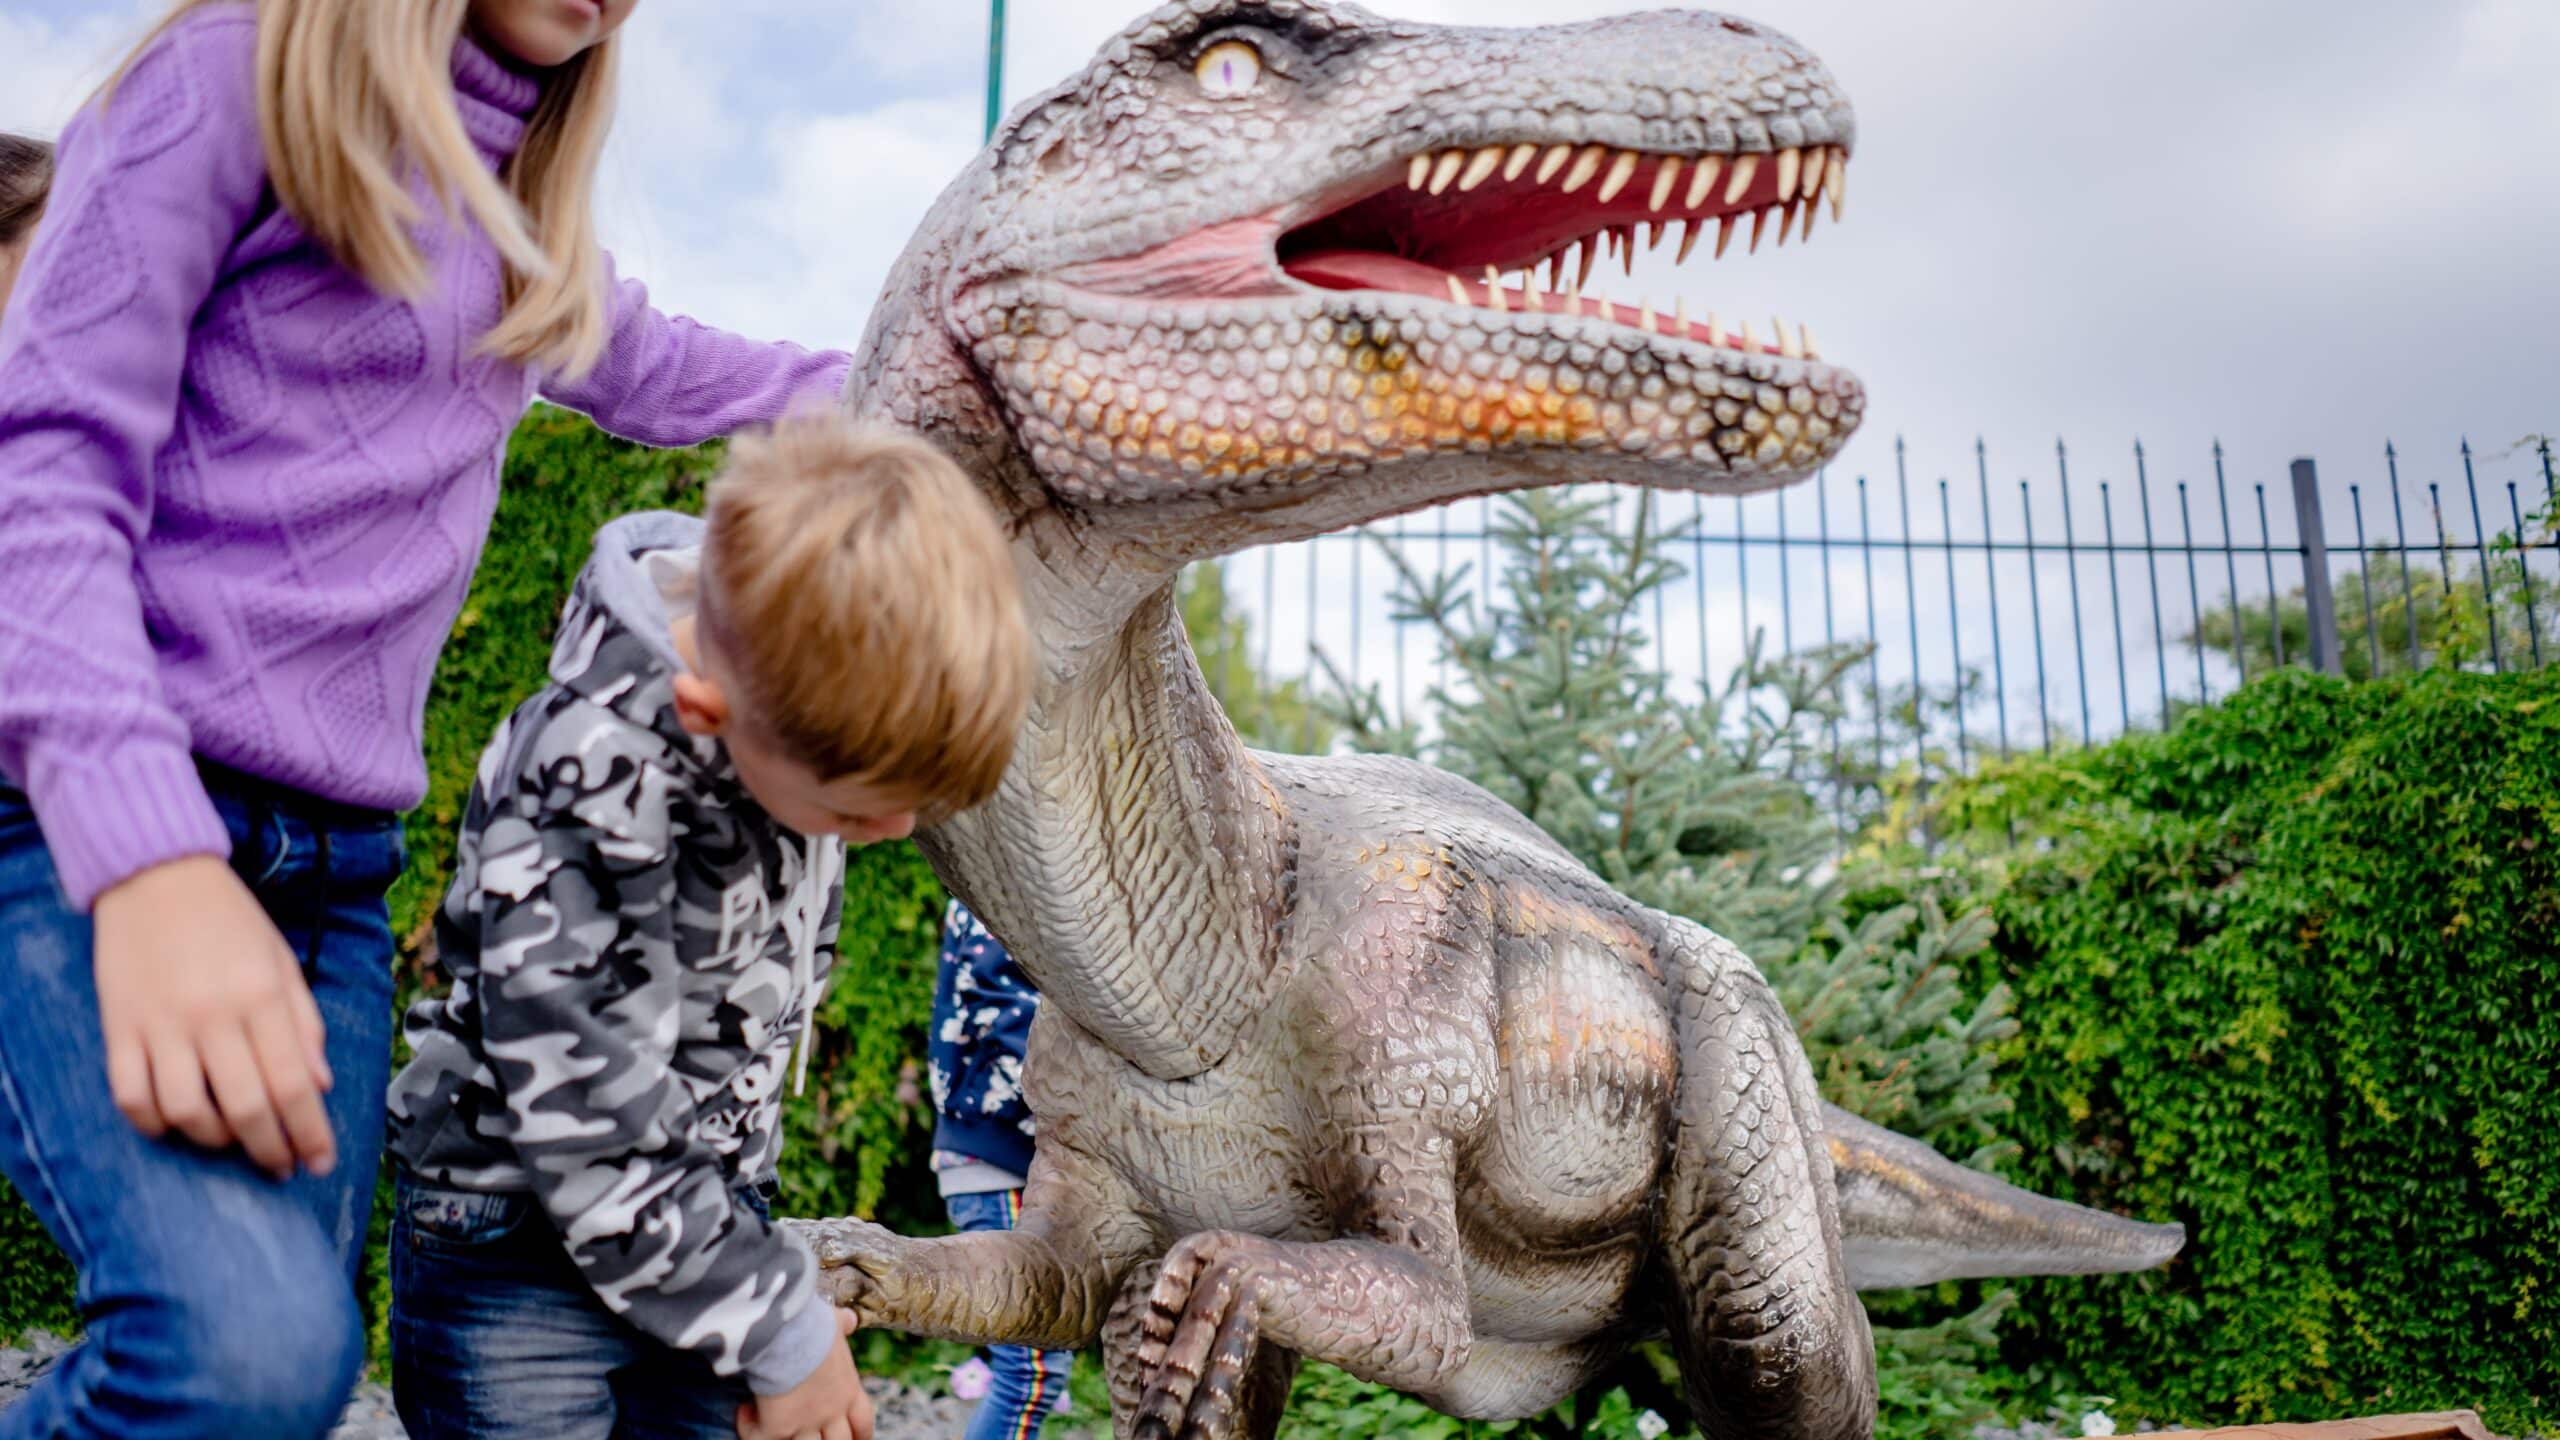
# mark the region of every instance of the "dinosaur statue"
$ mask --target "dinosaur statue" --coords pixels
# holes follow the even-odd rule
[[[1863,388],[1798,330],[1771,335],[1590,294],[1594,257],[1675,239],[1681,256],[1806,232],[1842,199],[1852,111],[1813,55],[1751,21],[1689,11],[1513,31],[1401,23],[1321,0],[1173,0],[1110,41],[1086,70],[1021,107],[935,205],[883,291],[846,404],[925,432],[975,472],[1010,522],[1046,665],[999,796],[924,833],[928,857],[1044,989],[1025,1082],[1043,1133],[1019,1230],[912,1240],[856,1220],[800,1221],[836,1296],[870,1324],[969,1341],[1069,1347],[1101,1338],[1121,1436],[1193,1440],[1272,1436],[1300,1357],[1323,1360],[1464,1417],[1524,1417],[1570,1393],[1636,1340],[1668,1333],[1691,1406],[1713,1438],[1865,1436],[1876,1410],[1872,1341],[1855,1290],[1956,1276],[2134,1270],[2169,1259],[2183,1235],[2025,1194],[1821,1103],[1790,1023],[1752,963],[1715,934],[1617,895],[1514,811],[1446,773],[1387,757],[1290,757],[1247,751],[1205,686],[1170,597],[1186,563],[1513,487],[1607,480],[1736,495],[1799,480],[1835,453],[1861,417]]]

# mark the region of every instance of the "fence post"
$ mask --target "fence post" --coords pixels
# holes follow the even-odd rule
[[[2304,569],[2304,585],[2312,666],[2325,674],[2343,674],[2343,668],[2329,566],[2323,515],[2314,459],[2305,457],[2291,461],[2291,476]]]

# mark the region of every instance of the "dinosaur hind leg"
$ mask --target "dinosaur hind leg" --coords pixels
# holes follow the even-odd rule
[[[1164,1262],[1152,1259],[1137,1267],[1125,1280],[1102,1329],[1101,1344],[1112,1409],[1115,1440],[1130,1440],[1137,1423],[1155,1350],[1146,1348],[1153,1293]],[[1270,1440],[1276,1436],[1299,1364],[1299,1356],[1275,1346],[1258,1347],[1246,1366],[1237,1393],[1238,1418],[1234,1434],[1241,1440]]]
[[[1671,1332],[1690,1406],[1710,1440],[1867,1440],[1878,1404],[1871,1334],[1845,1267],[1817,1095],[1791,1025],[1759,972],[1736,949],[1703,930],[1681,934],[1671,973],[1681,1063],[1664,1216],[1665,1261],[1672,1277]]]

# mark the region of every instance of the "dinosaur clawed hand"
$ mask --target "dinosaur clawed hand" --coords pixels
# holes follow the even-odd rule
[[[1228,1440],[1238,1434],[1243,1415],[1246,1383],[1260,1335],[1265,1280],[1230,1241],[1235,1238],[1212,1232],[1187,1236],[1165,1258],[1140,1320],[1137,1356],[1144,1387],[1131,1440]]]
[[[849,1217],[823,1220],[785,1220],[778,1222],[785,1231],[798,1235],[812,1250],[820,1266],[819,1289],[833,1304],[853,1310],[864,1327],[886,1324],[892,1300],[889,1286],[894,1254],[901,1237],[877,1224]]]

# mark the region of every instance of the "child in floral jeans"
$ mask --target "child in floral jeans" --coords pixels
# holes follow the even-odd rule
[[[951,1221],[961,1232],[1012,1229],[1018,1218],[1034,1145],[1034,1122],[1022,1093],[1023,1056],[1039,996],[1012,958],[969,911],[955,899],[946,914],[928,1055],[931,1085],[938,1114],[932,1161]],[[955,1389],[968,1399],[972,1378],[988,1386],[964,1440],[1033,1440],[1066,1396],[1072,1354],[999,1345],[955,1374]]]

